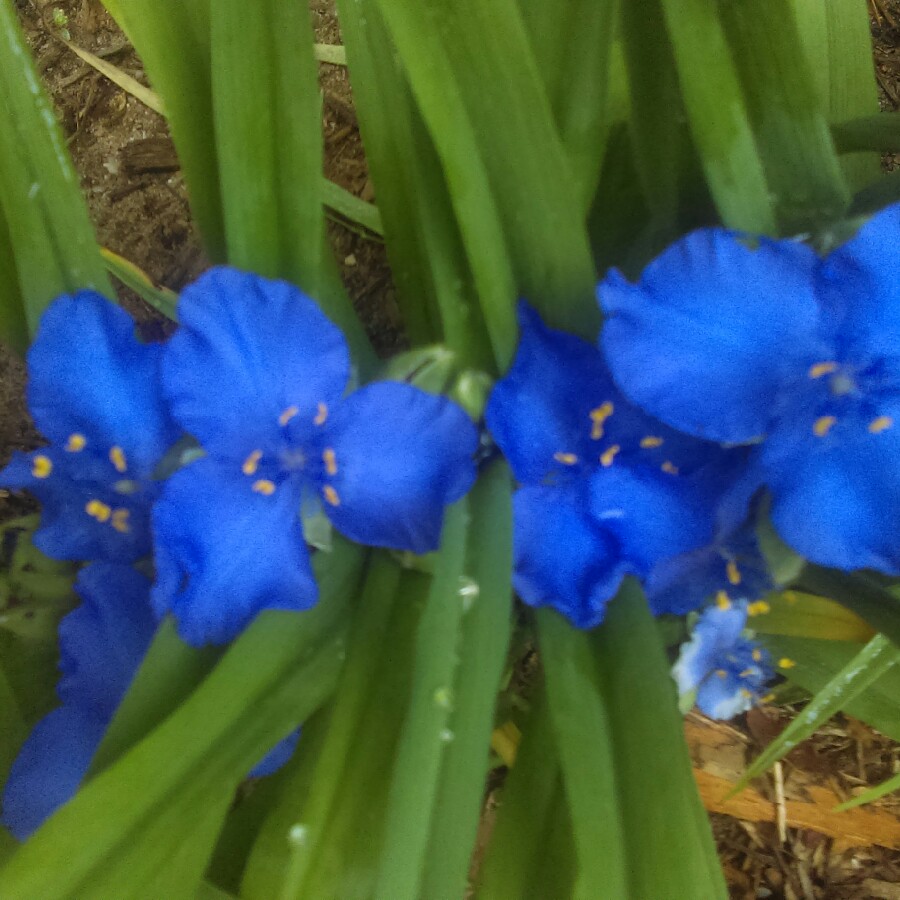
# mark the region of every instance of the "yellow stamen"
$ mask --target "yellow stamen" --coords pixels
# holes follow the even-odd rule
[[[779,668],[788,669],[792,668],[797,664],[791,658],[784,657],[779,660],[778,665]]]
[[[752,652],[752,657],[754,661],[759,662],[761,661],[763,656],[762,652],[759,648],[755,648]]]
[[[121,447],[117,446],[113,446],[109,452],[109,458],[115,468],[119,473],[123,473],[127,471],[127,464],[125,454]]]
[[[817,379],[825,375],[835,372],[838,368],[838,364],[832,360],[815,364],[811,366],[808,372],[808,377],[812,379]]]
[[[621,449],[620,445],[613,445],[606,450],[600,457],[600,463],[605,467],[610,467],[613,463],[615,456],[619,453]]]
[[[333,506],[340,506],[340,499],[335,489],[332,486],[328,485],[323,488],[323,495],[328,503]]]
[[[121,508],[112,511],[111,523],[113,528],[120,533],[127,533],[131,530],[129,522],[130,513],[129,509]]]
[[[743,697],[747,699],[749,699],[753,697],[753,696],[752,692],[744,688],[742,688],[740,692]]]
[[[873,434],[878,434],[892,427],[894,423],[893,419],[888,416],[880,416],[871,422],[868,427],[868,431]]]
[[[575,464],[579,461],[576,454],[564,452],[554,453],[553,459],[561,464],[570,466]]]
[[[755,674],[756,670],[755,668],[748,668],[739,673],[739,678],[747,678]]]
[[[314,425],[320,426],[324,424],[328,416],[328,408],[325,403],[319,402],[317,408],[317,413],[313,421]]]
[[[276,488],[275,483],[267,479],[260,479],[253,483],[252,490],[265,496],[270,496],[275,492]]]
[[[41,454],[34,457],[32,461],[32,475],[36,478],[42,479],[48,477],[51,473],[53,469],[52,461],[46,456]]]
[[[646,449],[656,448],[662,445],[664,441],[661,437],[655,436],[646,436],[640,440],[640,447]]]
[[[614,406],[612,402],[606,401],[598,407],[590,411],[590,416],[592,424],[591,437],[594,440],[602,439],[604,431],[603,426],[605,422],[614,412]]]
[[[112,513],[111,507],[98,500],[90,500],[85,507],[85,512],[93,518],[102,523],[108,521]]]
[[[327,475],[333,476],[337,473],[338,469],[335,452],[332,448],[326,448],[323,452],[322,456]]]
[[[78,452],[84,449],[87,443],[86,438],[81,433],[74,433],[69,436],[65,449],[68,452]]]
[[[732,604],[727,594],[724,590],[717,591],[715,602],[719,610],[726,611],[730,609]]]
[[[724,679],[727,678],[727,671],[723,669],[718,669],[715,673],[720,679]]]
[[[245,475],[250,476],[254,475],[257,471],[259,462],[263,454],[261,450],[255,450],[251,452],[242,465],[242,471]]]
[[[833,416],[823,416],[816,420],[813,426],[813,431],[816,436],[821,437],[825,437],[838,420]]]
[[[731,585],[736,586],[740,584],[742,579],[740,572],[734,560],[729,560],[726,565],[726,572],[728,580]]]
[[[299,412],[299,407],[292,405],[284,410],[279,416],[278,421],[281,426],[286,426],[290,420],[296,416]]]
[[[679,475],[679,469],[670,461],[666,460],[660,467],[662,471],[672,475]]]
[[[760,698],[758,702],[762,704],[765,703],[771,703],[775,698],[775,693],[770,693]]]
[[[747,610],[749,617],[770,613],[770,605],[765,601],[760,600],[748,605]]]

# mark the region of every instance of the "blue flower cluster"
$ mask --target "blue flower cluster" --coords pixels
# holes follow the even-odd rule
[[[900,255],[900,206],[890,207],[863,226],[854,238],[822,259],[799,241],[750,240],[722,229],[699,230],[674,244],[648,266],[636,285],[613,269],[598,287],[598,300],[607,318],[597,347],[546,327],[526,305],[520,308],[521,342],[512,368],[497,385],[487,406],[487,423],[521,485],[515,497],[515,587],[526,604],[554,606],[581,629],[597,625],[624,575],[641,578],[654,614],[683,614],[708,604],[676,673],[682,688],[696,688],[701,709],[715,715],[732,715],[758,696],[771,671],[763,652],[742,638],[746,616],[767,608],[761,599],[775,586],[755,538],[756,512],[765,494],[773,525],[783,540],[803,558],[844,570],[866,567],[900,575]],[[709,670],[727,674],[709,681]]]
[[[461,407],[405,383],[379,382],[347,393],[352,368],[344,337],[309,298],[289,284],[217,267],[186,289],[179,300],[180,329],[165,345],[140,343],[131,316],[91,291],[57,299],[47,311],[29,355],[28,406],[49,445],[31,453],[17,453],[0,475],[2,486],[30,490],[42,503],[42,520],[33,542],[50,557],[90,561],[75,585],[83,604],[61,624],[62,678],[57,689],[62,705],[38,724],[16,762],[3,799],[3,821],[17,836],[25,836],[77,788],[162,616],[173,613],[182,639],[196,646],[230,641],[263,609],[305,610],[316,603],[317,590],[304,537],[302,517],[320,511],[346,536],[360,543],[422,553],[438,548],[444,508],[464,495],[474,481],[478,431]],[[287,758],[297,736],[277,746],[252,774],[265,774]],[[152,584],[129,564],[152,560],[156,577]]]

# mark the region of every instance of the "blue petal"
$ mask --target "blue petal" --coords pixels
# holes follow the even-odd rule
[[[732,604],[724,609],[714,606],[707,608],[694,625],[691,640],[683,645],[672,673],[681,695],[698,687],[720,665],[726,654],[739,641],[747,620],[747,605],[741,602]]]
[[[697,436],[732,443],[749,441],[765,433],[775,398],[785,381],[803,371],[816,336],[818,308],[811,284],[816,258],[813,252],[799,243],[762,241],[758,249],[752,251],[733,235],[717,229],[694,232],[668,249],[646,268],[638,285],[631,285],[614,269],[598,287],[598,295],[608,318],[602,333],[602,345],[616,383],[634,403],[670,425]]]
[[[108,563],[94,563],[79,573],[74,587],[82,600],[82,604],[62,620],[59,629],[62,677],[56,691],[64,703],[90,710],[108,722],[124,695],[155,633],[157,622],[149,603],[150,581],[130,567]]]
[[[747,687],[744,681],[731,671],[721,670],[726,672],[725,678],[714,674],[707,678],[700,686],[697,692],[696,702],[697,708],[711,719],[728,720],[750,709],[754,704],[756,697]]]
[[[565,616],[578,628],[587,629],[598,625],[603,619],[607,602],[616,592],[623,578],[631,569],[621,557],[616,541],[587,512],[587,486],[583,478],[563,487],[525,486],[514,494],[514,587],[524,602],[535,607],[550,605]]]
[[[352,394],[336,408],[323,431],[320,452],[318,482],[325,501],[325,510],[336,527],[349,538],[360,543],[422,553],[438,548],[445,506],[463,497],[475,480],[473,456],[479,442],[476,428],[462,409],[445,398],[433,396],[407,384],[384,382],[370,385]]]
[[[713,536],[715,499],[700,488],[700,483],[695,479],[673,476],[643,467],[614,466],[607,469],[599,469],[591,477],[590,500],[591,515],[619,541],[623,557],[628,559],[638,573],[645,575],[662,559],[694,549],[711,541]]]
[[[190,645],[219,644],[233,639],[262,609],[305,610],[317,601],[317,590],[298,517],[299,489],[292,481],[283,481],[270,496],[253,491],[252,482],[205,457],[175,474],[166,484],[153,516],[156,551],[157,580],[152,591],[152,602],[159,615],[171,611],[177,619],[179,635]]]
[[[123,310],[93,292],[86,291],[58,298],[44,313],[35,341],[28,353],[29,382],[27,392],[29,408],[40,431],[54,444],[64,445],[71,434],[81,434],[86,440],[86,449],[105,459],[112,447],[121,447],[128,470],[126,477],[148,478],[155,466],[180,433],[170,417],[162,393],[160,379],[161,345],[139,343],[134,334],[134,321]],[[108,462],[110,479],[123,476]]]
[[[762,446],[762,458],[772,495],[771,515],[774,526],[786,543],[804,557],[817,563],[847,571],[860,568],[872,568],[889,574],[900,575],[900,540],[898,536],[900,507],[900,401],[891,406],[883,406],[880,412],[893,418],[894,426],[876,434],[869,433],[865,422],[849,418],[839,422],[822,438],[813,436],[811,431],[789,421]]]
[[[165,385],[176,419],[215,456],[242,461],[253,451],[276,452],[289,440],[287,430],[279,420],[292,416],[291,431],[309,432],[322,411],[319,404],[329,406],[341,398],[349,375],[349,356],[343,336],[311,299],[292,285],[223,267],[212,269],[183,291],[179,304],[181,327],[167,345],[163,366]]]
[[[0,474],[0,484],[15,489],[26,489],[42,503],[41,526],[34,534],[34,544],[51,558],[71,560],[107,560],[119,562],[131,562],[149,553],[151,549],[149,518],[153,487],[145,485],[132,494],[120,494],[108,483],[82,480],[73,476],[74,463],[64,451],[49,447],[28,454],[16,453],[9,464]],[[49,477],[35,478],[33,473],[35,457],[44,457],[52,462],[53,469]],[[98,501],[109,509],[109,517],[102,521],[88,514],[87,507],[93,501]],[[111,518],[114,510],[118,512],[116,519]],[[83,474],[76,470],[74,475]]]
[[[591,440],[592,423],[591,412],[610,402],[613,407],[620,396],[613,384],[602,357],[593,346],[571,335],[547,328],[533,309],[521,302],[518,310],[521,338],[513,364],[506,376],[495,385],[486,409],[485,420],[489,430],[506,457],[517,479],[524,483],[538,483],[552,470],[564,471],[562,464],[554,460],[554,453],[572,454],[596,464],[596,452]]]
[[[299,741],[301,730],[297,729],[277,744],[266,755],[247,776],[252,778],[268,776],[275,773],[286,764],[293,754]]]
[[[85,775],[108,723],[95,713],[76,707],[63,706],[51,712],[40,721],[24,744],[11,769],[2,798],[2,822],[17,839],[25,840],[59,807],[73,796]]]
[[[829,309],[840,329],[839,338],[859,355],[891,357],[900,365],[900,258],[896,252],[900,232],[900,204],[894,204],[881,211],[860,229],[855,237],[831,253],[821,265],[817,286],[823,301]]]

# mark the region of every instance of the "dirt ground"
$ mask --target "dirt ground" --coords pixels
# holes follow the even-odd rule
[[[101,243],[137,264],[157,282],[178,291],[208,265],[192,226],[185,189],[164,120],[81,61],[56,37],[51,18],[56,8],[65,12],[72,41],[146,83],[142,63],[97,0],[17,0],[20,17],[43,78],[54,99]],[[871,840],[825,828],[815,815],[810,826],[789,802],[789,815],[779,823],[777,796],[783,787],[808,800],[823,785],[839,800],[900,770],[898,746],[860,723],[839,716],[784,761],[782,786],[768,779],[756,787],[766,812],[761,819],[752,815],[750,805],[734,815],[712,813],[713,825],[733,897],[826,900],[833,898],[900,898],[900,803],[886,799],[877,813],[889,818],[870,820],[876,835]],[[348,289],[379,351],[388,354],[404,345],[383,245],[334,221],[328,231]],[[698,777],[708,809],[717,810],[716,787],[708,779],[736,778],[744,759],[754,754],[790,720],[792,710],[765,708],[719,730],[695,716],[688,730]],[[321,63],[319,76],[324,98],[325,175],[364,199],[374,200],[345,69]],[[869,0],[876,68],[882,105],[885,110],[900,110],[900,0]],[[14,449],[27,449],[40,443],[24,404],[24,367],[0,346],[0,465]],[[318,42],[340,44],[340,32],[331,0],[309,0]],[[161,328],[156,314],[135,296],[123,291],[125,305],[147,326]],[[27,499],[0,495],[0,518],[6,519],[30,508]],[[888,170],[900,166],[900,156],[885,157]],[[898,824],[897,835],[885,839],[890,823]],[[888,823],[879,836],[878,822]]]

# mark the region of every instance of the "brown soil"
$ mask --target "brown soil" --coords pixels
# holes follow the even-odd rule
[[[102,56],[146,84],[141,62],[97,0],[19,0],[19,15],[45,82],[55,102],[101,243],[135,263],[159,283],[176,290],[198,275],[207,264],[191,222],[185,190],[164,120],[79,60],[55,37],[50,18],[52,8],[64,11],[73,43]],[[787,827],[780,836],[775,816],[762,820],[713,813],[713,824],[733,898],[829,899],[834,898],[900,898],[900,847],[862,846],[808,827]],[[900,768],[898,746],[861,724],[839,717],[785,761],[786,778],[831,786],[837,797],[848,797],[863,786],[879,782]],[[333,221],[328,232],[348,290],[380,352],[387,354],[403,346],[403,334],[383,245]],[[320,79],[324,101],[325,175],[364,199],[374,200],[345,68],[321,64]],[[0,466],[14,449],[27,449],[40,443],[24,404],[25,373],[22,363],[0,346]],[[900,110],[900,0],[869,0],[882,108]],[[789,711],[766,709],[731,728],[742,755],[770,740]],[[340,43],[340,33],[331,0],[309,0],[318,42]],[[720,772],[734,747],[710,751],[699,731],[690,739],[697,769]],[[161,329],[157,315],[138,298],[123,289],[123,303],[142,322]],[[30,508],[27,499],[0,495],[0,520]],[[888,170],[900,166],[900,155],[885,157]],[[886,800],[883,807],[894,814],[898,803]]]

